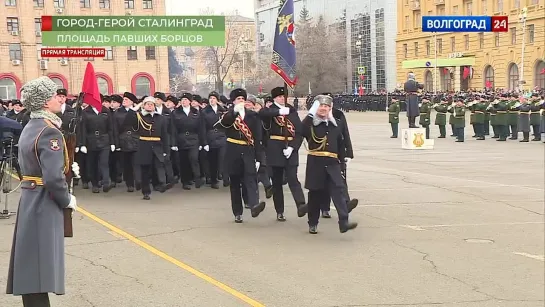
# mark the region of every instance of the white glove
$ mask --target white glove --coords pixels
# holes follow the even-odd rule
[[[345,160],[344,161],[346,165],[348,165],[352,159],[347,157],[343,159]]]
[[[71,165],[73,173],[75,178],[80,178],[80,168],[77,162],[73,162],[72,167]]]
[[[75,211],[77,210],[77,206],[76,197],[74,195],[70,195],[70,202],[68,206],[66,207],[72,209]]]
[[[174,146],[170,148],[172,149],[170,150],[174,151],[178,151],[178,147],[176,146]]]
[[[114,152],[116,148],[115,145],[111,145],[111,152]]]
[[[282,115],[289,115],[290,111],[291,110],[287,107],[283,107],[279,109],[279,114]]]
[[[75,149],[75,153],[78,153],[80,149],[81,148],[77,147]]]
[[[207,152],[208,152],[210,148],[209,149],[209,145],[206,145],[202,148]]]
[[[238,103],[240,104],[235,105],[234,110],[235,113],[239,113],[243,112],[244,108],[244,104],[242,103]]]
[[[87,153],[87,149],[86,146],[82,146],[80,149],[81,152],[85,154]]]
[[[255,163],[256,167],[256,171],[258,171],[260,167],[260,162],[255,161],[257,162]]]
[[[309,111],[309,115],[315,116],[317,110],[320,104],[319,101],[315,101],[311,107]]]
[[[163,153],[163,156],[166,157],[168,155],[165,153]]]
[[[201,146],[200,145],[198,150],[201,151],[203,147]]]
[[[116,151],[121,151],[121,148],[117,148]]]
[[[289,159],[294,149],[291,147],[287,147],[287,148],[283,150],[283,153],[287,160],[288,159]]]

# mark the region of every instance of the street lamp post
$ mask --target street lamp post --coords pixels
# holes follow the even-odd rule
[[[359,62],[358,66],[356,69],[356,70],[359,74],[359,69],[357,68],[363,66],[362,65],[362,35],[358,35],[358,39],[355,44],[357,50],[359,55]],[[362,75],[357,74],[359,75],[359,84],[360,88],[363,86],[362,81]],[[358,95],[360,89],[358,87]]]
[[[528,8],[524,7],[519,15],[519,21],[522,25],[522,42],[521,59],[519,75],[519,91],[522,93],[524,86],[525,81],[524,80],[524,61],[525,47],[526,29],[527,13],[527,9]]]

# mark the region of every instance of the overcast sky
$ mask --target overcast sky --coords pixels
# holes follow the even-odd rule
[[[253,0],[191,0],[187,1],[173,0],[166,0],[166,7],[167,15],[199,15],[200,11],[209,8],[213,8],[216,14],[221,14],[222,12],[229,13],[235,10],[238,10],[239,15],[251,18],[254,18],[254,4]]]

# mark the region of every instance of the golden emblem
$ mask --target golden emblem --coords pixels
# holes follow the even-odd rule
[[[415,133],[414,136],[413,144],[418,148],[423,146],[425,142],[424,138],[423,133]]]

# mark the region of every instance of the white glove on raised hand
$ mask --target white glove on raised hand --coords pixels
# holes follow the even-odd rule
[[[260,166],[260,162],[256,161],[255,166],[256,164],[256,171],[259,171]]]
[[[170,150],[174,151],[178,151],[178,147],[176,146],[174,146],[170,148],[172,149]]]
[[[244,107],[245,108],[243,103],[238,103],[240,104],[235,105],[234,110],[235,113],[242,113],[244,111]]]
[[[80,149],[81,148],[77,147],[75,149],[75,153],[78,153]]]
[[[209,149],[209,145],[206,145],[202,148],[207,152],[208,152],[210,148]]]
[[[201,146],[199,146],[198,150],[201,151],[203,147]]]
[[[288,159],[289,159],[294,149],[291,147],[287,147],[287,148],[283,150],[283,153],[287,160]]]
[[[345,160],[344,161],[346,165],[348,165],[352,159],[347,157],[343,159]]]
[[[80,168],[77,162],[73,162],[72,166],[71,164],[72,171],[74,175],[75,178],[80,178]]]
[[[81,152],[85,154],[87,153],[87,149],[86,146],[82,146],[80,149]]]
[[[166,157],[168,155],[165,153],[163,153],[163,156]]]
[[[111,152],[114,152],[116,148],[116,146],[115,145],[111,145]]]
[[[74,195],[70,195],[70,202],[68,206],[66,207],[72,209],[75,211],[77,210],[77,204],[76,197]]]
[[[283,107],[279,109],[279,114],[282,115],[289,115],[290,111],[290,108],[286,107]]]

